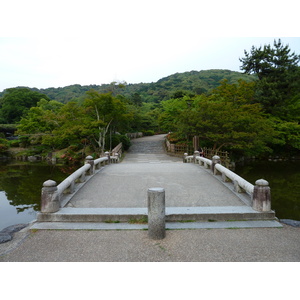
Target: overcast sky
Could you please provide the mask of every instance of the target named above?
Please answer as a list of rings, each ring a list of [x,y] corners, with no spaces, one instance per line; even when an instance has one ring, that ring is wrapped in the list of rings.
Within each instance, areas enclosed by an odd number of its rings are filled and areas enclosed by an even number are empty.
[[[221,69],[240,71],[240,58],[244,57],[244,50],[250,51],[252,44],[256,47],[266,44],[273,44],[274,39],[280,38],[284,44],[289,44],[292,50],[300,55],[300,45],[297,10],[290,7],[295,1],[285,1],[285,7],[277,8],[274,1],[254,1],[240,8],[239,1],[210,1],[210,5],[198,0],[172,1],[117,0],[113,1],[92,0],[78,1],[9,0],[1,2],[0,37],[0,91],[10,87],[23,86],[42,88],[67,86],[73,84],[83,85],[109,83],[113,81],[124,81],[128,83],[155,82],[161,78],[175,73],[194,70]]]

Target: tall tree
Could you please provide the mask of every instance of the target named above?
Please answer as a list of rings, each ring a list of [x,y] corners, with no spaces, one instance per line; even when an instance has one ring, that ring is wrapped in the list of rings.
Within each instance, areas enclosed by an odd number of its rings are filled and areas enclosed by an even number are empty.
[[[270,121],[264,117],[259,104],[245,104],[238,106],[233,102],[212,101],[211,98],[202,97],[202,101],[193,108],[182,111],[177,120],[178,124],[178,131],[185,135],[198,135],[203,141],[207,141],[214,149],[219,150],[223,148],[227,150],[241,150],[245,153],[255,155],[272,150],[268,147],[268,143],[273,142],[275,138],[275,132]]]
[[[94,131],[93,138],[98,146],[100,152],[103,152],[105,149],[105,138],[109,131],[111,125],[114,125],[115,129],[122,126],[123,122],[126,117],[130,120],[130,114],[127,114],[127,110],[124,102],[119,98],[112,97],[112,93],[101,94],[94,90],[91,90],[86,93],[87,95],[84,104],[87,113],[90,118],[90,128]]]
[[[274,41],[273,49],[269,44],[263,47],[255,48],[253,45],[249,53],[245,50],[245,57],[239,60],[242,62],[241,70],[248,74],[256,74],[259,79],[256,86],[256,95],[255,100],[263,105],[264,110],[268,113],[289,121],[291,117],[296,118],[299,114],[299,98],[295,96],[300,94],[300,69],[299,64],[300,60],[300,56],[291,51],[288,45],[284,46],[279,38],[278,42]],[[298,108],[297,112],[294,110],[296,105]]]

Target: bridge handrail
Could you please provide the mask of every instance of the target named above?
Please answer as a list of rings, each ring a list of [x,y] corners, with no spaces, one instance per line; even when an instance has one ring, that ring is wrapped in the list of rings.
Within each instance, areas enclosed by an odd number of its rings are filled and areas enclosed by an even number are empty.
[[[59,196],[63,194],[70,186],[74,185],[76,180],[77,180],[85,174],[91,167],[91,165],[89,164],[85,164],[85,165],[78,169],[66,178],[59,184],[57,186],[57,191]]]
[[[252,197],[254,188],[254,186],[243,178],[238,175],[225,167],[219,163],[215,163],[214,166],[214,173],[217,174],[216,170],[217,171],[222,174],[223,181],[228,181],[228,179],[232,181],[235,186],[235,188],[238,192],[241,189],[246,192]],[[203,157],[199,156],[193,156],[196,162],[197,161],[202,162],[212,167],[213,163],[213,161]]]
[[[84,182],[86,173],[91,169],[90,174],[91,175],[95,174],[94,173],[93,164],[95,167],[99,167],[98,166],[101,162],[108,161],[109,157],[102,157],[95,160],[93,160],[93,163],[88,163],[92,161],[88,160],[82,167],[81,167],[74,172],[65,179],[58,185],[57,186],[57,190],[59,197],[69,188],[70,188],[70,193],[74,193],[74,186],[77,180],[80,179],[80,182]]]
[[[238,175],[225,167],[218,163],[215,165],[215,169],[221,173],[223,177],[225,176],[227,177],[223,179],[226,180],[226,178],[230,179],[232,182],[237,183],[239,187],[240,187],[245,191],[252,196],[253,194],[254,189],[254,185],[250,183],[243,178]]]
[[[111,151],[112,156],[115,156],[117,153],[120,158],[122,155],[123,146],[122,142],[120,143],[113,149]]]
[[[106,155],[106,157],[102,157],[94,160],[94,164],[96,168],[98,167],[100,163],[110,160],[109,159]]]
[[[203,164],[207,169],[209,165],[214,175],[221,174],[223,182],[231,181],[234,186],[234,191],[238,193],[245,192],[249,197],[240,197],[241,200],[246,204],[250,206],[255,210],[262,212],[271,211],[271,193],[268,181],[261,179],[256,180],[255,185],[253,185],[241,177],[225,167],[221,165],[219,156],[215,156],[210,160],[206,158],[200,156],[198,151],[195,151],[194,156],[189,156],[185,152],[183,159],[184,162],[191,162]]]
[[[41,203],[41,212],[56,212],[70,200],[63,199],[64,194],[74,194],[76,189],[76,183],[80,183],[83,184],[86,180],[86,175],[94,176],[95,172],[95,168],[100,170],[100,165],[104,163],[108,164],[112,162],[118,162],[119,158],[118,155],[114,156],[110,156],[108,152],[106,152],[106,156],[94,160],[91,156],[86,157],[85,164],[67,177],[61,183],[57,185],[55,181],[51,180],[48,180],[44,182],[42,190]],[[77,185],[79,190],[81,186]],[[64,203],[64,205],[61,204]]]

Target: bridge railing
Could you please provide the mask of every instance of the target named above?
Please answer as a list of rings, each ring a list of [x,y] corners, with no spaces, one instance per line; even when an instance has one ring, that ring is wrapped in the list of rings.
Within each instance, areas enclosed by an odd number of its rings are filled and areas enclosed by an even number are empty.
[[[246,204],[250,205],[254,209],[260,211],[271,211],[271,194],[269,184],[266,180],[262,179],[257,180],[254,185],[250,183],[241,177],[225,167],[221,163],[220,156],[214,156],[211,160],[200,156],[197,150],[192,157],[185,153],[183,158],[183,162],[192,163],[196,163],[203,166],[207,169],[211,169],[213,175],[221,175],[223,183],[230,182],[233,184],[233,190],[238,193],[247,193],[250,199]]]
[[[117,152],[113,157],[109,152],[105,152],[105,156],[94,160],[92,156],[87,156],[85,160],[85,164],[70,175],[59,184],[52,180],[48,180],[44,182],[41,195],[41,213],[50,213],[57,212],[61,207],[65,206],[74,194],[77,191],[81,188],[86,181],[92,177],[101,166],[106,165],[112,163],[117,163],[119,160],[119,156]]]
[[[122,142],[118,144],[115,148],[111,150],[111,153],[112,157],[119,156],[117,157],[121,158],[123,151],[123,146]]]

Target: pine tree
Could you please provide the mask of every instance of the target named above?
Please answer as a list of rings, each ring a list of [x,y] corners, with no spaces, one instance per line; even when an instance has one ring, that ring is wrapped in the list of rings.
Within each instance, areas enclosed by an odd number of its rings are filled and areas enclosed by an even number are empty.
[[[266,113],[268,113],[278,117],[284,120],[289,120],[292,116],[296,117],[300,111],[294,108],[299,106],[299,97],[296,96],[300,94],[300,68],[298,65],[300,61],[300,55],[296,55],[294,51],[292,54],[288,45],[284,46],[279,38],[278,42],[274,41],[274,47],[267,45],[258,48],[252,47],[249,53],[245,50],[245,58],[239,59],[242,63],[241,70],[248,74],[256,74],[259,80],[257,80],[255,102],[261,103]]]

